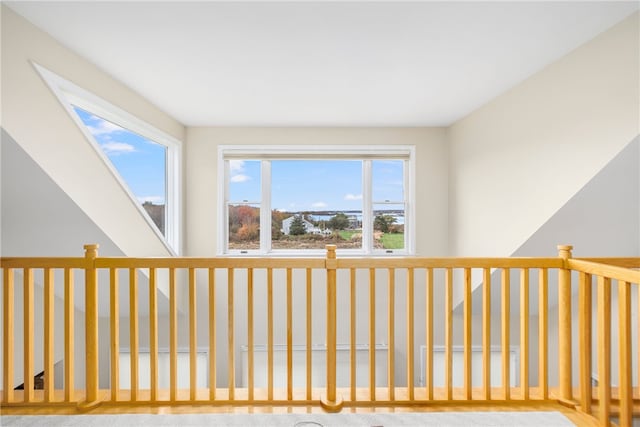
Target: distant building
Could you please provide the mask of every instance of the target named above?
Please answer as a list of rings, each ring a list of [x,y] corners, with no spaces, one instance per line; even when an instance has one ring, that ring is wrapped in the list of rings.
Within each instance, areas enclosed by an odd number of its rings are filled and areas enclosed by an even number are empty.
[[[323,230],[315,226],[310,222],[305,219],[301,215],[293,215],[287,218],[282,221],[282,232],[286,235],[290,235],[290,228],[293,221],[296,217],[301,217],[305,228],[306,232],[312,234],[329,234],[332,232],[329,230]]]

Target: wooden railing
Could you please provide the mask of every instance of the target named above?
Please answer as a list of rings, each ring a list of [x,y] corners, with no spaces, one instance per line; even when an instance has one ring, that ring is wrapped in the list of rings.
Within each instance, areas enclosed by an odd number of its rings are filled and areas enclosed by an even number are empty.
[[[331,412],[347,407],[410,406],[444,403],[499,404],[557,401],[583,412],[596,414],[602,425],[608,425],[611,416],[619,416],[620,425],[631,425],[631,417],[640,411],[640,373],[633,378],[632,371],[640,372],[640,325],[631,323],[640,311],[640,258],[573,259],[570,246],[560,246],[558,258],[336,258],[335,246],[328,245],[326,258],[104,258],[97,255],[97,245],[86,245],[84,258],[1,258],[3,274],[3,324],[2,407],[92,406],[177,405],[319,405]],[[42,340],[42,359],[45,381],[43,392],[33,389],[35,340]],[[283,387],[277,386],[274,348],[283,345],[286,353]],[[122,387],[121,356],[124,332],[128,335],[129,387]],[[42,292],[42,323],[34,325],[34,295]],[[188,347],[188,376],[179,372],[179,349]],[[500,348],[499,381],[492,371],[492,348]],[[168,369],[163,370],[158,356],[165,338],[169,356]],[[14,391],[16,365],[20,365],[25,391]],[[62,387],[55,387],[54,363],[63,364]],[[256,345],[267,349],[266,365],[256,364]],[[294,348],[304,348],[304,363],[294,362]],[[148,351],[149,364],[141,373],[141,348]],[[198,352],[208,354],[205,373],[198,364]],[[617,317],[618,336],[612,339],[612,307]],[[472,349],[482,346],[481,360],[475,364]],[[64,343],[54,342],[55,330],[63,329]],[[338,348],[347,348],[348,358],[339,361]],[[78,361],[73,355],[83,346],[86,357]],[[84,339],[75,332],[79,318],[84,329]],[[592,384],[594,359],[597,363],[597,385]],[[74,299],[76,291],[84,291],[84,303]],[[56,306],[63,311],[63,321],[56,321]],[[442,381],[433,366],[442,362]],[[149,377],[149,386],[140,387],[140,377]],[[189,378],[187,389],[178,386],[182,378]],[[366,362],[356,356],[364,347]],[[197,386],[200,378],[206,378],[207,387]],[[321,367],[313,363],[315,358],[325,359]],[[168,386],[163,386],[159,378],[168,376]],[[612,372],[612,360],[617,361],[618,372]],[[453,356],[462,348],[461,362]],[[368,372],[357,372],[366,363]]]

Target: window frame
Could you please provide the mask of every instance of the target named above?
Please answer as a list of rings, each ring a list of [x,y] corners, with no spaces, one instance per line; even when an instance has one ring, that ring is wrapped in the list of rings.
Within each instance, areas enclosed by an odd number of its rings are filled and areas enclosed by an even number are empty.
[[[174,255],[179,255],[181,251],[181,221],[182,201],[181,192],[182,174],[181,170],[182,154],[182,142],[130,113],[112,104],[100,97],[76,85],[34,62],[31,63],[42,77],[98,154],[122,188],[133,201],[135,206],[167,248]],[[75,111],[74,106],[82,109],[101,118],[139,135],[166,148],[165,171],[165,186],[166,190],[165,211],[165,235],[163,235],[111,161]]]
[[[356,145],[297,146],[289,145],[219,145],[217,164],[218,168],[217,204],[219,208],[217,222],[217,245],[216,252],[218,256],[309,256],[324,255],[324,249],[273,249],[271,243],[271,160],[362,160],[362,183],[363,187],[362,214],[362,249],[336,249],[341,256],[406,256],[415,254],[415,145],[376,145],[372,146]],[[386,250],[373,248],[373,223],[372,174],[371,160],[403,160],[403,167],[405,216],[405,247],[401,249]],[[229,198],[230,160],[261,161],[260,230],[260,249],[229,250],[228,245],[229,237],[228,212]]]

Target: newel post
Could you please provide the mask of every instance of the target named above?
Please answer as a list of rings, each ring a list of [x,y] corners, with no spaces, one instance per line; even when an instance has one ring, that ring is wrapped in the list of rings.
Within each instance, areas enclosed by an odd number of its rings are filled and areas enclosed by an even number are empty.
[[[324,409],[329,412],[337,412],[341,410],[343,405],[342,399],[336,395],[336,353],[337,349],[336,300],[337,287],[336,280],[336,271],[337,267],[336,254],[337,245],[326,245],[327,252],[325,265],[327,273],[327,303],[326,352],[327,370],[326,393],[321,400],[321,404]]]
[[[98,255],[98,244],[90,244],[84,246],[86,263],[85,270],[85,314],[86,318],[85,325],[86,358],[86,400],[82,406],[86,407],[90,407],[98,403],[98,309],[97,286],[97,270],[95,264],[95,260]]]
[[[571,273],[565,262],[572,257],[571,251],[573,247],[569,245],[558,245],[558,255],[563,261],[563,267],[559,269],[558,300],[559,313],[558,322],[558,329],[559,343],[558,350],[559,364],[558,368],[559,376],[559,392],[560,402],[569,405],[573,405],[572,386],[572,347],[571,318],[572,314],[571,305],[572,292],[571,291]]]

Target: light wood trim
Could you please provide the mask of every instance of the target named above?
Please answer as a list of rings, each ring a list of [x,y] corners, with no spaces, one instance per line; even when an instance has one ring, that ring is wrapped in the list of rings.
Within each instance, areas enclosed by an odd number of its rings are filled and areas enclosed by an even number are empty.
[[[326,265],[327,277],[327,293],[326,336],[327,354],[326,358],[327,364],[326,401],[329,405],[337,403],[336,381],[336,367],[337,357],[336,351],[337,343],[337,299],[337,283],[335,263],[336,253],[336,245],[327,245],[327,261]]]
[[[24,402],[32,402],[34,398],[34,307],[34,294],[33,271],[30,267],[24,270],[23,284],[24,286],[24,307],[23,311],[24,319],[24,365],[23,363],[24,371]]]
[[[54,331],[54,301],[55,297],[54,292],[54,278],[52,269],[46,268],[44,271],[44,373],[44,402],[52,402],[54,395]]]
[[[138,307],[138,284],[137,269],[129,269],[129,299],[130,311],[129,315],[130,329],[130,358],[131,392],[130,397],[131,401],[138,401],[139,381],[139,330]]]
[[[592,389],[591,382],[592,362],[591,358],[592,346],[592,324],[591,320],[592,314],[592,276],[583,272],[579,272],[579,333],[580,375],[580,401],[581,411],[591,415]]]
[[[388,269],[388,295],[387,299],[388,305],[388,363],[387,367],[388,377],[388,394],[391,401],[395,400],[395,269]]]
[[[151,258],[101,257],[96,260],[96,268],[163,268],[186,269],[190,268],[203,269],[213,268],[218,269],[244,269],[248,268],[261,269],[271,268],[275,269],[296,268],[303,269],[307,268],[322,269],[326,266],[323,258],[310,258],[292,257],[288,258],[272,257],[257,258],[253,257],[222,257],[210,258],[188,257],[155,257]],[[51,263],[51,267],[60,267],[61,262]],[[49,266],[46,263],[34,263],[39,267]]]
[[[520,314],[521,318],[520,325],[520,380],[523,400],[529,400],[529,269],[525,268],[520,271],[521,276],[520,303]]]
[[[483,294],[482,325],[483,335],[482,339],[483,347],[482,363],[483,369],[483,397],[486,401],[491,399],[491,272],[489,268],[483,268]]]
[[[410,268],[407,272],[408,277],[407,290],[407,297],[406,301],[407,307],[407,363],[407,379],[408,399],[412,401],[415,399],[414,390],[414,322],[414,269]]]
[[[254,401],[254,375],[255,371],[254,350],[254,272],[252,268],[249,268],[247,274],[248,274],[247,283],[247,330],[248,352],[248,398],[250,401]]]
[[[548,270],[542,267],[539,271],[539,286],[538,290],[539,296],[539,322],[538,333],[539,339],[538,358],[539,362],[538,375],[538,381],[541,391],[543,400],[548,399]]]
[[[24,269],[24,268],[39,269],[49,268],[56,269],[72,268],[75,269],[84,269],[86,266],[86,262],[85,257],[0,257],[0,264],[1,268]]]
[[[625,426],[631,426],[633,421],[632,419],[633,405],[633,393],[631,377],[632,368],[631,357],[632,350],[631,329],[631,303],[630,305],[631,286],[629,282],[618,281],[618,293],[619,305],[618,309],[619,317],[619,394],[620,405],[619,412],[620,425]]]
[[[228,279],[227,278],[228,290],[227,312],[228,316],[228,392],[229,400],[235,400],[235,350],[234,317],[234,269],[229,268],[227,271]]]
[[[99,334],[98,317],[98,292],[97,271],[94,264],[97,256],[98,244],[84,245],[86,262],[85,269],[85,348],[86,360],[85,364],[86,370],[85,378],[86,388],[86,404],[92,404],[97,402],[99,385],[98,380],[99,376],[99,349],[98,338]]]
[[[350,269],[350,401],[356,401],[356,269]]]
[[[293,328],[292,321],[293,323],[292,306],[293,303],[292,298],[292,269],[286,269],[286,332],[287,352],[287,399],[292,401],[293,397]]]
[[[209,399],[213,401],[216,397],[217,382],[216,377],[216,322],[216,301],[215,278],[215,268],[208,268],[209,302],[209,326],[208,324],[209,332]]]
[[[472,317],[471,281],[471,269],[465,267],[464,272],[464,282],[463,313],[463,336],[464,346],[463,350],[464,368],[464,395],[466,400],[472,400],[472,363],[471,359]]]
[[[158,397],[158,320],[157,297],[157,273],[155,268],[149,268],[149,322],[150,358],[150,397],[151,401],[157,401]]]
[[[425,379],[426,395],[427,400],[433,400],[433,347],[434,343],[433,338],[433,320],[434,310],[433,291],[434,285],[433,268],[427,268],[425,273],[426,277],[426,299],[425,303],[426,309],[426,325],[425,330],[426,334],[425,341],[425,353],[426,377]]]
[[[188,271],[189,306],[189,351],[190,395],[190,400],[196,400],[197,386],[197,305],[196,294],[197,290],[196,277],[196,272],[194,268],[190,268]]]
[[[640,257],[590,257],[586,258],[574,258],[574,260],[585,261],[594,263],[599,264],[605,264],[625,268],[632,269],[636,269],[640,268]]]
[[[446,268],[445,285],[445,378],[446,400],[452,400],[453,395],[452,390],[452,376],[453,354],[452,350],[453,342],[453,272],[451,268]]]
[[[502,291],[501,298],[502,311],[501,324],[501,336],[502,358],[502,383],[504,396],[505,400],[510,400],[510,361],[509,357],[510,349],[510,269],[502,269],[501,276]]]
[[[171,402],[177,401],[177,335],[178,331],[177,316],[177,301],[176,278],[176,272],[175,268],[169,268],[169,286],[170,290],[169,307],[169,328],[170,336],[169,340],[170,344],[170,396],[169,398]]]
[[[572,316],[572,305],[571,272],[566,268],[562,268],[558,270],[558,336],[559,343],[558,348],[558,372],[559,394],[560,400],[568,403],[573,401],[572,390],[572,338],[571,334]],[[559,256],[567,265],[571,266],[571,246],[558,245]]]
[[[376,400],[376,387],[375,363],[376,358],[375,355],[375,344],[376,340],[375,331],[376,327],[375,322],[375,315],[376,311],[375,302],[376,270],[372,268],[369,271],[369,398],[372,402]]]
[[[620,280],[632,283],[640,283],[640,270],[634,270],[617,266],[604,264],[599,264],[594,262],[574,259],[569,259],[567,262],[567,268],[573,270],[580,271],[594,275],[606,277],[617,280]]]
[[[273,328],[274,324],[273,313],[273,270],[269,267],[267,270],[267,297],[268,311],[267,318],[268,326],[267,328],[268,338],[268,400],[273,400],[273,396],[274,380],[273,376],[274,358],[273,352],[274,348]]]
[[[598,395],[599,402],[598,407],[599,417],[601,424],[606,426],[610,425],[609,419],[610,415],[611,395],[611,388],[610,384],[611,376],[610,372],[611,368],[610,364],[611,334],[611,279],[598,276],[597,283],[598,305]]]
[[[393,257],[389,258],[383,257],[350,257],[348,258],[341,258],[336,260],[338,269],[365,268],[383,269],[394,268],[399,269],[414,268],[419,269],[432,268],[538,268],[542,267],[549,268],[561,268],[564,264],[562,260],[557,258],[458,258],[451,257],[441,258],[407,257]]]
[[[74,300],[74,271],[70,268],[64,268],[64,299],[65,321],[64,370],[65,402],[71,402],[75,401],[75,383],[74,368],[75,364],[74,351],[75,323],[74,314],[75,307]]]
[[[306,348],[306,396],[307,400],[312,400],[312,269],[307,268],[306,271]]]
[[[14,401],[14,332],[15,328],[14,321],[14,273],[13,268],[3,266],[3,351],[3,403],[9,403]]]
[[[120,388],[119,381],[119,357],[120,353],[119,334],[119,283],[118,270],[114,268],[110,270],[110,353],[111,357],[110,362],[110,378],[111,400],[115,402],[118,400],[118,393]]]

